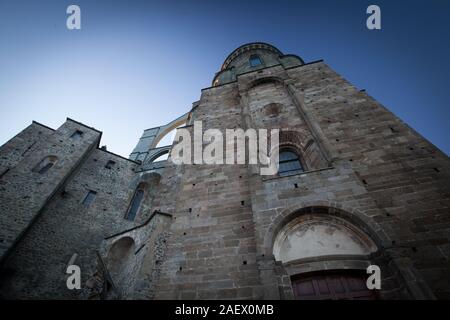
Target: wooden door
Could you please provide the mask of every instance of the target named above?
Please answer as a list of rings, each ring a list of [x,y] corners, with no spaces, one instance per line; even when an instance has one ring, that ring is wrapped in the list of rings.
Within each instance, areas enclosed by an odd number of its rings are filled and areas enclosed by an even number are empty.
[[[295,299],[304,300],[341,300],[345,299],[356,300],[371,300],[378,299],[375,290],[369,290],[366,285],[367,276],[370,276],[363,271],[355,270],[343,270],[341,271],[328,271],[311,273],[292,277],[292,285]]]

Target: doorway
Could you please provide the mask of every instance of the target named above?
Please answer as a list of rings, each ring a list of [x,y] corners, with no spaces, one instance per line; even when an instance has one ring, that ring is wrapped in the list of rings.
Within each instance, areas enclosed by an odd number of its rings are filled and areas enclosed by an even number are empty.
[[[323,271],[304,274],[296,275],[291,278],[292,286],[295,299],[302,300],[377,300],[377,295],[375,290],[369,290],[366,285],[366,281],[368,276],[363,270],[336,270],[332,271]]]

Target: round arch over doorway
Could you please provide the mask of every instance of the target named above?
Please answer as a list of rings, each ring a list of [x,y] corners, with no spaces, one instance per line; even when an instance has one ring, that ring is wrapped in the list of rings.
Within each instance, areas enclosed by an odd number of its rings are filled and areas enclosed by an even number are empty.
[[[304,214],[292,220],[283,227],[278,233],[275,239],[273,247],[273,253],[276,260],[285,263],[291,263],[296,260],[332,256],[366,256],[376,251],[377,247],[370,237],[353,225],[341,218],[334,216],[319,214]]]
[[[377,223],[367,216],[362,211],[349,208],[347,208],[335,202],[327,201],[316,201],[312,202],[303,203],[284,209],[270,224],[264,234],[262,241],[262,246],[259,251],[266,256],[269,256],[273,254],[273,247],[276,237],[282,228],[291,221],[301,216],[308,214],[320,214],[337,217],[343,219],[356,227],[361,231],[368,235],[379,249],[385,248],[391,244],[392,240],[383,232],[381,227]]]
[[[377,234],[376,224],[371,222],[360,212],[349,212],[339,208],[322,205],[318,206],[309,206],[289,211],[282,212],[272,223],[266,231],[264,242],[267,255],[272,257],[281,268],[284,275],[289,276],[292,297],[298,299],[374,299],[378,298],[378,293],[368,289],[366,285],[367,276],[366,269],[371,263],[372,257],[378,255],[387,239]]]

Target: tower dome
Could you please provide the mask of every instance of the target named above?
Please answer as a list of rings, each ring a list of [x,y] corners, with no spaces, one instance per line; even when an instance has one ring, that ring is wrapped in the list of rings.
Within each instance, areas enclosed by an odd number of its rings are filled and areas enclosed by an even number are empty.
[[[294,55],[284,55],[279,49],[272,45],[262,42],[253,42],[242,45],[230,53],[223,62],[221,69],[216,75],[213,80],[213,86],[224,84],[235,81],[237,76],[240,74],[256,70],[281,64],[285,67],[300,65],[304,64],[303,60],[299,57]]]
[[[278,57],[282,56],[284,54],[280,50],[273,46],[269,44],[261,42],[256,42],[252,43],[248,43],[241,46],[236,49],[231,53],[227,57],[222,65],[221,70],[228,68],[230,66],[234,65],[235,60],[238,58],[242,58],[243,55],[246,56],[249,54],[255,54],[256,52],[263,53],[266,55]]]

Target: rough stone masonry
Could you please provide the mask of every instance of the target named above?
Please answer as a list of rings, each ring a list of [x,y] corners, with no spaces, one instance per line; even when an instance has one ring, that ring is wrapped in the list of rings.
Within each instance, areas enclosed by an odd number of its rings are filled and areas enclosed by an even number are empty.
[[[227,57],[208,88],[202,89],[200,98],[186,114],[166,125],[145,130],[128,160],[99,147],[102,132],[70,119],[55,130],[34,122],[0,148],[0,296],[6,299],[377,299],[450,299],[450,162],[447,156],[363,91],[349,83],[321,60],[307,63],[296,55],[286,54],[267,43],[250,43],[237,48]],[[242,128],[281,129],[279,142],[280,172],[271,176],[260,176],[258,165],[177,165],[160,157],[170,152],[172,146],[158,146],[159,141],[172,130],[181,127],[192,131],[193,121],[202,121],[204,130]],[[381,268],[381,291],[372,291],[365,288],[366,267],[373,264]],[[68,290],[66,268],[72,263],[81,268],[81,290]]]

